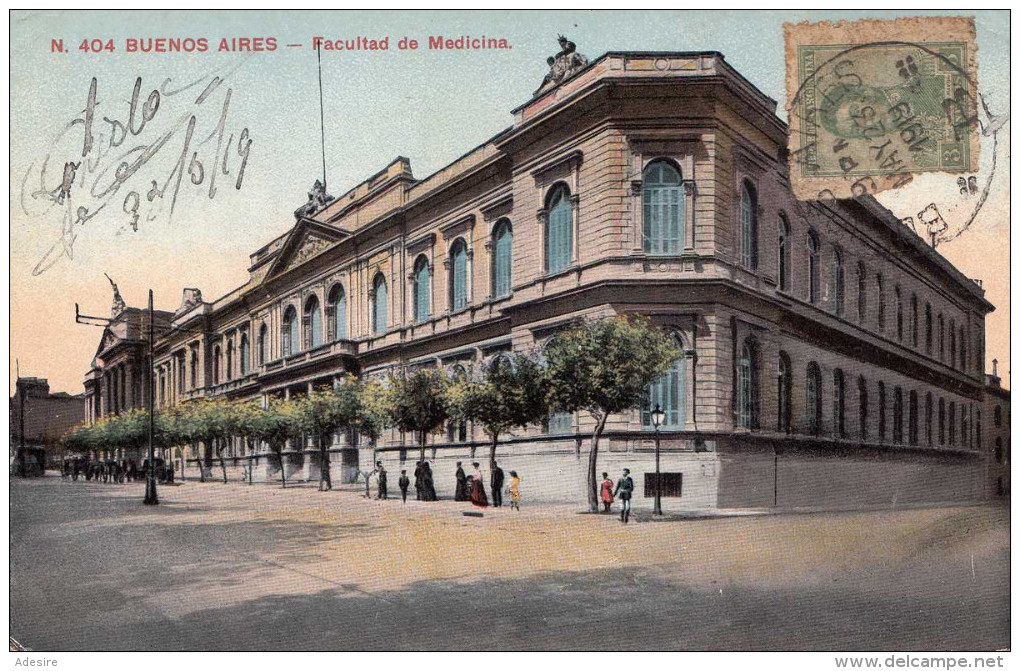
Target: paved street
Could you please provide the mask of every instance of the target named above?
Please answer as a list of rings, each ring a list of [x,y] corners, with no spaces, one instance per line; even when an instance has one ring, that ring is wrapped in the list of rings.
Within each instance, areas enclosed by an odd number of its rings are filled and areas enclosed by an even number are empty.
[[[877,512],[750,516],[620,524],[615,518],[576,514],[576,508],[488,510],[483,518],[462,517],[463,504],[364,500],[355,490],[321,493],[312,488],[191,482],[160,490],[162,506],[142,506],[142,484],[114,485],[63,482],[55,475],[39,480],[11,480],[11,637],[39,651],[69,650],[632,649],[821,649],[992,649],[1009,647],[1009,511],[1003,505]]]

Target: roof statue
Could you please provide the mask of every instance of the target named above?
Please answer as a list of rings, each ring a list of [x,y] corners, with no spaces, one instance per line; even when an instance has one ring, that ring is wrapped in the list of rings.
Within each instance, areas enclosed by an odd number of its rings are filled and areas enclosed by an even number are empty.
[[[111,310],[111,316],[116,317],[126,308],[126,304],[120,293],[117,285],[108,274],[104,273],[111,285],[113,290],[113,300]]]
[[[308,194],[309,201],[297,209],[294,213],[298,218],[311,216],[323,209],[335,199],[326,192],[326,185],[317,179],[313,185],[311,190]]]
[[[562,35],[558,35],[558,39],[561,49],[555,56],[550,56],[547,60],[550,69],[539,88],[535,91],[536,95],[567,80],[586,67],[589,62],[586,56],[577,52],[575,44]]]

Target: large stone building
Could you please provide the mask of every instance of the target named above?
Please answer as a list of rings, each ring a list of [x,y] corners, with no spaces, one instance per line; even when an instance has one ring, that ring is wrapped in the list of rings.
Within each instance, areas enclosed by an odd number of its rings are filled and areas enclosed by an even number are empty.
[[[776,104],[735,71],[719,53],[610,53],[544,87],[513,113],[513,125],[428,177],[418,179],[402,156],[335,199],[317,184],[290,231],[250,254],[248,283],[211,302],[190,288],[171,321],[178,330],[158,343],[157,403],[162,406],[200,397],[254,398],[302,394],[345,373],[382,377],[403,366],[438,365],[452,371],[477,367],[502,352],[540,348],[557,330],[581,318],[627,313],[643,314],[674,335],[685,353],[649,392],[666,410],[662,464],[675,488],[664,507],[888,504],[981,498],[984,486],[984,458],[977,445],[974,417],[983,404],[984,316],[993,309],[980,288],[870,197],[834,202],[798,202],[790,192],[786,164],[787,126],[776,116]],[[551,416],[544,425],[507,438],[498,455],[503,468],[519,471],[528,499],[582,501],[591,420],[580,414]],[[643,478],[653,467],[653,430],[641,409],[610,418],[599,464],[614,477],[626,466],[637,476],[636,506],[649,506]],[[356,436],[338,436],[333,446],[334,479],[348,481],[379,457],[393,473],[401,467],[405,437],[392,430],[377,445],[356,447]],[[454,464],[487,443],[479,428],[455,426],[430,440],[440,494],[452,492]],[[226,451],[237,470],[250,465],[259,480],[279,477],[276,459],[238,442]],[[283,464],[290,477],[314,479],[319,474],[316,451],[292,444]],[[189,468],[212,457],[206,448],[174,455]]]
[[[993,371],[986,376],[984,411],[984,420],[982,424],[980,414],[978,427],[987,464],[985,493],[989,499],[1000,499],[1010,496],[1011,483],[1010,472],[1011,468],[1010,431],[1011,420],[1010,403],[1010,391],[1001,387],[1001,380],[998,374],[998,361],[993,359]]]
[[[19,377],[16,381],[16,394],[9,399],[10,423],[10,468],[13,473],[32,475],[41,475],[44,468],[58,468],[62,455],[59,439],[71,428],[84,422],[86,417],[84,395],[72,395],[65,392],[50,393],[48,379],[33,377]]]

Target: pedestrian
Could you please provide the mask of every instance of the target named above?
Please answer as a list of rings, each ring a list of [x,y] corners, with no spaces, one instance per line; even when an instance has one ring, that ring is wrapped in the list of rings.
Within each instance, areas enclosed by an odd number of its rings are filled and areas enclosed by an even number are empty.
[[[173,460],[168,464],[168,482],[173,485],[174,482],[175,468]]]
[[[604,472],[602,474],[603,479],[601,485],[601,492],[600,496],[604,509],[603,513],[607,514],[611,512],[611,507],[614,501],[613,490],[613,481],[609,478],[608,473]]]
[[[377,464],[377,480],[378,492],[377,499],[384,500],[388,499],[387,478],[387,474],[382,462],[380,460]]]
[[[463,462],[457,461],[456,478],[455,501],[465,501],[469,500],[469,491],[467,485],[467,477],[461,463]]]
[[[493,469],[491,475],[492,501],[493,507],[502,507],[502,490],[504,482],[504,473],[497,463],[493,461]]]
[[[414,471],[416,495],[416,500],[423,500],[423,471],[422,462],[420,459],[417,463]]]
[[[398,481],[398,486],[401,492],[402,500],[403,503],[406,504],[408,490],[410,483],[410,481],[406,474],[406,470],[401,470],[401,475]]]
[[[374,470],[371,472],[366,472],[362,471],[360,474],[364,476],[365,484],[365,498],[371,498],[370,487],[370,478],[377,472]]]
[[[473,477],[471,496],[471,500],[472,504],[481,507],[488,507],[488,501],[484,486],[483,475],[478,462],[473,462],[473,466],[475,470]]]
[[[81,464],[79,459],[74,459],[72,466],[72,479],[75,483],[77,481],[79,476]]]
[[[617,481],[614,496],[618,494],[621,501],[621,521],[628,524],[631,508],[631,499],[634,487],[633,481],[630,475],[629,469],[624,468],[622,477]]]
[[[510,505],[511,509],[516,509],[519,513],[520,509],[521,492],[520,494],[520,479],[516,471],[510,471],[510,481],[508,489],[510,497]]]
[[[423,500],[428,501],[437,501],[438,497],[435,489],[433,476],[430,464],[426,460],[422,466],[422,476]]]

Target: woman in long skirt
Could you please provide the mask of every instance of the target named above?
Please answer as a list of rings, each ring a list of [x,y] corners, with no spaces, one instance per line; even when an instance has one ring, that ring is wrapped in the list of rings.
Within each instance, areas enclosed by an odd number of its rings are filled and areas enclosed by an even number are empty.
[[[476,462],[472,464],[475,470],[473,477],[472,489],[470,498],[473,505],[480,507],[488,507],[488,499],[484,487],[482,474],[479,463]]]
[[[510,471],[510,483],[508,488],[510,496],[510,505],[511,509],[515,509],[520,512],[520,502],[521,498],[520,487],[520,479],[516,471]]]
[[[438,497],[435,488],[433,475],[430,464],[426,461],[422,466],[423,501],[437,501]]]

